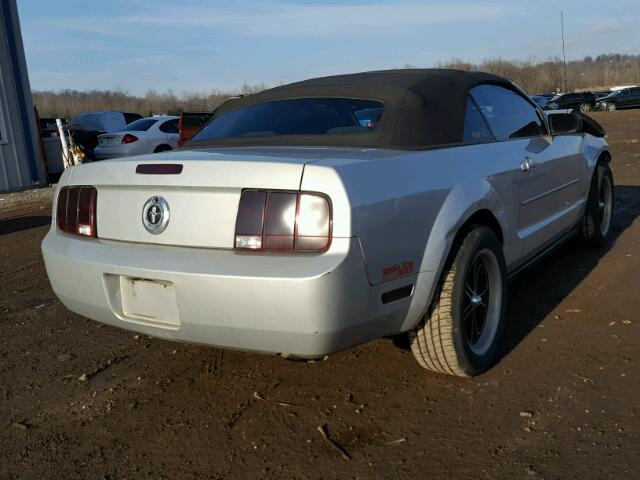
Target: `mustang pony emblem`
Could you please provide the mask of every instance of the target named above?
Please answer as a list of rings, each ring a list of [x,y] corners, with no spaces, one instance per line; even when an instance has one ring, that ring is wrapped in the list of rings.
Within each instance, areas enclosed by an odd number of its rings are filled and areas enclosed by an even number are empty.
[[[142,222],[146,230],[153,234],[158,234],[163,232],[167,227],[169,220],[169,207],[167,202],[163,197],[155,196],[147,200],[142,209]]]

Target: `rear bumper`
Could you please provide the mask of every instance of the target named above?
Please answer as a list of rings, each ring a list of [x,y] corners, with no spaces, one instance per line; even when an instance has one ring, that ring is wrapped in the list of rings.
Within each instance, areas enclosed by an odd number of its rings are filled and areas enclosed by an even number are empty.
[[[46,267],[54,292],[68,309],[97,321],[157,337],[234,349],[287,354],[303,357],[318,357],[383,336],[399,332],[409,310],[411,296],[384,305],[381,300],[382,293],[413,283],[414,279],[407,278],[379,286],[369,286],[358,239],[335,238],[329,251],[321,255],[278,255],[240,254],[235,251],[137,244],[96,239],[85,239],[59,233],[53,228],[44,239],[42,247]],[[179,319],[177,325],[160,324],[153,321],[127,317],[123,312],[120,276],[171,282],[174,288]]]

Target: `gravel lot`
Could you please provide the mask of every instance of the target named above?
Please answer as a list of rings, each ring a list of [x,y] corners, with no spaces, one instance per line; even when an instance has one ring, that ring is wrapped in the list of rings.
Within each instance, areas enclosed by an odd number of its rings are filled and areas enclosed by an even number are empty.
[[[501,362],[487,374],[468,380],[433,375],[419,368],[407,349],[387,338],[338,354],[318,363],[298,363],[271,356],[235,352],[156,340],[98,324],[66,311],[50,289],[40,253],[40,243],[48,228],[51,188],[0,197],[0,478],[94,478],[103,479],[140,478],[298,478],[561,479],[640,479],[640,110],[593,114],[607,128],[613,149],[617,207],[613,226],[614,240],[599,250],[582,250],[571,242],[514,281],[510,290],[509,322]]]

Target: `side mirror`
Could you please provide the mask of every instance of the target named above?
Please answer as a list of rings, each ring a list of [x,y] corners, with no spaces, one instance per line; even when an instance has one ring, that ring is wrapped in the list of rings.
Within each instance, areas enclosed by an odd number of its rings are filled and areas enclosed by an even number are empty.
[[[579,116],[574,113],[554,113],[548,115],[549,127],[552,135],[563,135],[577,133],[582,131],[582,122]]]

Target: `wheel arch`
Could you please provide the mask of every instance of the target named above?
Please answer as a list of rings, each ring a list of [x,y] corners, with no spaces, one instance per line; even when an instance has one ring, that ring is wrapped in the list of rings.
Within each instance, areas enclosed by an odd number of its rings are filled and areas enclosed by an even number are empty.
[[[609,146],[605,139],[600,137],[594,137],[589,134],[584,134],[582,153],[586,162],[586,166],[589,172],[588,175],[589,181],[595,169],[597,164],[601,162],[608,164],[612,161],[612,154]]]
[[[598,163],[602,161],[603,163],[608,164],[612,161],[612,156],[608,149],[603,149],[599,155],[596,163]]]
[[[442,205],[433,226],[426,245],[421,271],[436,270],[441,272],[445,262],[458,238],[466,233],[471,225],[476,224],[486,225],[494,231],[505,248],[509,246],[509,236],[511,216],[507,207],[508,199],[502,198],[496,189],[486,180],[475,182],[466,182],[453,188]]]
[[[415,327],[426,313],[430,305],[438,283],[452,252],[474,225],[480,225],[488,227],[495,233],[503,247],[503,252],[509,242],[509,216],[504,208],[504,202],[488,182],[484,181],[455,187],[442,206],[428,239],[418,280],[414,289],[414,304],[411,312],[403,326],[403,330],[409,330]]]
[[[504,251],[505,242],[504,229],[492,211],[485,206],[470,210],[455,230],[448,245],[443,253],[442,260],[438,269],[436,278],[439,279],[447,264],[450,260],[457,248],[467,235],[474,227],[483,226],[488,228],[493,231],[502,246]]]
[[[452,247],[458,242],[475,226],[485,226],[492,230],[497,237],[500,243],[504,245],[504,235],[502,227],[493,213],[488,208],[481,208],[469,216],[465,222],[461,225],[456,234],[452,243]],[[452,248],[450,248],[448,256],[450,256]]]

